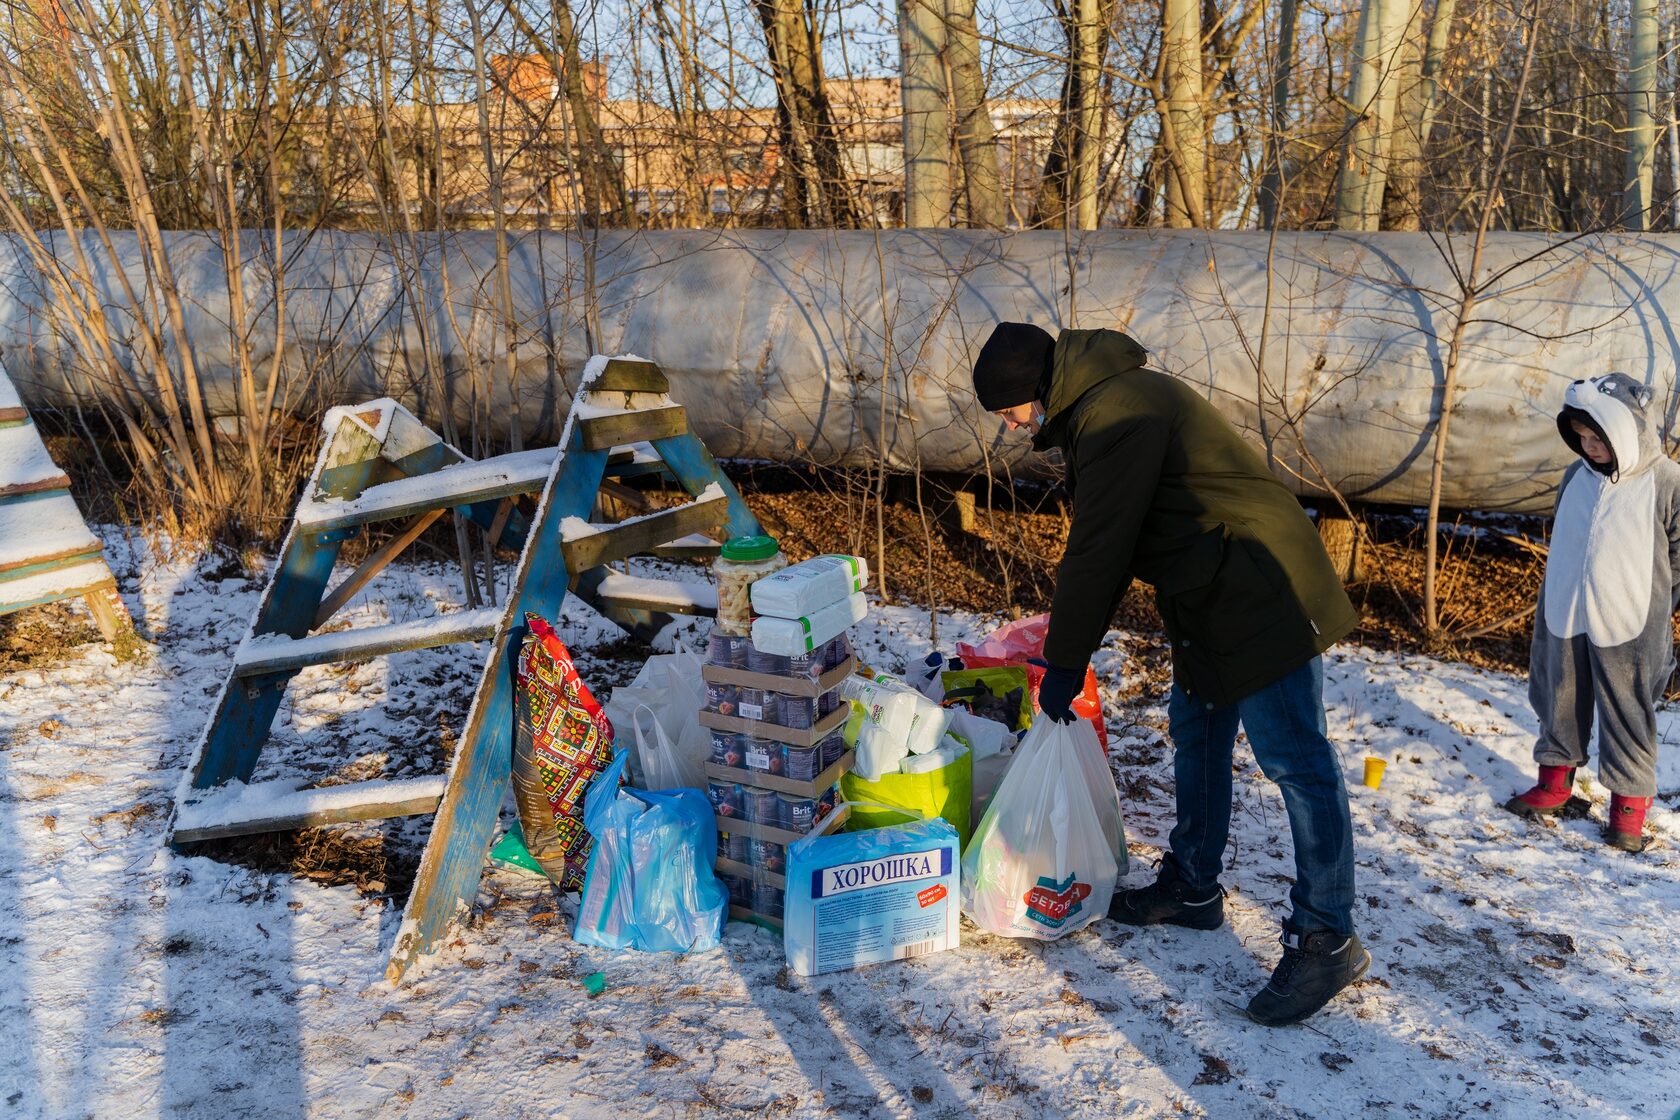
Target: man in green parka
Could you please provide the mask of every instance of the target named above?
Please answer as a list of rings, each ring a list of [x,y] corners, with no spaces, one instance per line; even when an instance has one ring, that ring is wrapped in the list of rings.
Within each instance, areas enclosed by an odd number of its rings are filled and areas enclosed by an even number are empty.
[[[1109,330],[1065,330],[1055,337],[1029,324],[1002,323],[983,347],[973,372],[981,406],[1033,434],[1035,448],[1061,450],[1075,509],[1056,583],[1044,656],[1048,666],[1038,699],[1047,717],[1064,720],[1123,595],[1134,578],[1153,585],[1174,661],[1168,723],[1175,750],[1177,820],[1155,884],[1117,893],[1109,916],[1134,926],[1168,923],[1206,931],[1222,926],[1224,893],[1219,884],[1232,804],[1232,755],[1239,723],[1247,732],[1257,763],[1282,790],[1297,859],[1291,916],[1283,923],[1283,956],[1269,984],[1249,1002],[1249,1015],[1268,1026],[1301,1021],[1366,972],[1371,959],[1353,930],[1354,864],[1350,815],[1338,757],[1326,736],[1321,654],[1358,622],[1310,520],[1253,449],[1191,385],[1145,367],[1145,350],[1128,336]]]

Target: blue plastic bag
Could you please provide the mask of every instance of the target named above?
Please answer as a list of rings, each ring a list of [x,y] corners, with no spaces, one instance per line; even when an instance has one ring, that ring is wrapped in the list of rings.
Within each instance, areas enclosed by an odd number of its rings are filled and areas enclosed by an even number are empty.
[[[711,868],[716,849],[716,828],[712,807],[704,792],[686,789],[654,792],[618,787],[629,753],[621,748],[610,765],[594,780],[585,798],[584,825],[594,838],[573,937],[579,942],[604,948],[680,952],[701,951],[718,945],[727,915],[728,895]]]

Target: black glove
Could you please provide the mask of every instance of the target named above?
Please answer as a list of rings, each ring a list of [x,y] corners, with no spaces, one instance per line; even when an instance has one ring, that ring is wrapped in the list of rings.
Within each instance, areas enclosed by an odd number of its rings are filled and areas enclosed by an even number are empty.
[[[1071,702],[1082,690],[1086,673],[1085,667],[1075,671],[1048,665],[1041,683],[1038,698],[1039,706],[1043,715],[1059,723],[1072,723],[1076,718],[1071,708]]]

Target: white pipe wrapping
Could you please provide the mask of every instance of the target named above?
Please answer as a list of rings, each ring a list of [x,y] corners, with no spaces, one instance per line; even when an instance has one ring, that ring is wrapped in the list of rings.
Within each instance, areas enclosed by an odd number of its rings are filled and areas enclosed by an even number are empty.
[[[1156,366],[1195,384],[1240,428],[1271,449],[1278,472],[1299,494],[1324,493],[1309,457],[1350,499],[1411,505],[1426,501],[1434,423],[1470,239],[1433,234],[1265,233],[1130,230],[1013,233],[945,231],[694,231],[521,234],[512,240],[517,383],[509,385],[502,357],[504,318],[495,305],[493,236],[486,231],[433,235],[418,244],[353,233],[288,234],[279,271],[268,232],[247,232],[242,245],[251,355],[260,379],[274,367],[277,287],[285,294],[281,405],[304,417],[337,403],[394,395],[427,421],[505,439],[517,414],[527,444],[554,438],[580,369],[591,352],[636,353],[660,363],[714,454],[755,459],[916,469],[1035,472],[1045,466],[978,409],[969,388],[969,364],[997,320],[1123,329],[1146,345]],[[1620,369],[1655,387],[1667,430],[1674,418],[1680,238],[1647,234],[1583,237],[1493,233],[1483,263],[1484,290],[1466,331],[1443,493],[1450,508],[1544,511],[1567,455],[1552,422],[1568,380]],[[47,284],[25,243],[0,238],[0,344],[7,367],[31,406],[86,405],[122,392],[69,327],[71,301]],[[168,234],[169,260],[184,297],[189,342],[212,414],[237,415],[239,397],[222,250],[210,233]],[[95,275],[80,276],[66,235],[45,235],[64,282],[105,307],[114,348],[147,399],[126,298],[97,239],[83,240]],[[115,255],[149,309],[178,381],[182,364],[133,237],[118,236]]]

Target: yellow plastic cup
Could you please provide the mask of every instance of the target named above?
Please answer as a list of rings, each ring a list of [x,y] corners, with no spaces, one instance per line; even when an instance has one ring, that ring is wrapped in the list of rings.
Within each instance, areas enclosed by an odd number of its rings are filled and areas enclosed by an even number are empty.
[[[1384,759],[1368,755],[1364,760],[1364,769],[1363,784],[1369,788],[1376,789],[1380,787],[1387,762]]]

